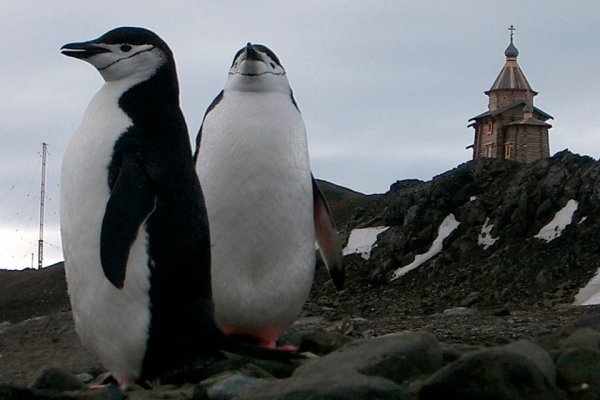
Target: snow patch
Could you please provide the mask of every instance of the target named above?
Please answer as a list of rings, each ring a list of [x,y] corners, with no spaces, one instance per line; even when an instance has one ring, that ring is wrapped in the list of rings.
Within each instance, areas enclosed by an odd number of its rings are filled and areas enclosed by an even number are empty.
[[[390,228],[387,226],[380,226],[378,227],[373,227],[357,229],[352,230],[348,242],[343,250],[343,254],[344,256],[352,254],[360,254],[363,259],[368,260],[372,249],[375,245],[379,234]]]
[[[574,304],[583,306],[588,305],[595,305],[600,304],[600,270],[599,268],[595,275],[588,283],[585,287],[581,288],[575,297]]]
[[[477,196],[471,196],[469,200],[472,201],[473,201],[477,200]]]
[[[560,237],[562,232],[567,225],[571,224],[573,215],[578,207],[578,201],[571,199],[567,203],[563,208],[556,213],[554,219],[540,230],[541,231],[533,237],[544,240],[548,243],[558,237]]]
[[[583,217],[582,217],[578,223],[579,224],[580,224],[584,223],[587,219],[589,217],[585,216]]]
[[[449,214],[440,225],[438,229],[438,235],[427,252],[422,254],[416,255],[413,262],[405,266],[399,268],[395,271],[391,281],[399,278],[412,270],[417,268],[443,250],[443,242],[460,224],[453,214]]]
[[[489,224],[489,218],[487,218],[482,228],[478,238],[478,244],[482,246],[484,250],[487,250],[490,246],[494,245],[498,238],[492,237],[491,232],[494,226],[493,224]]]

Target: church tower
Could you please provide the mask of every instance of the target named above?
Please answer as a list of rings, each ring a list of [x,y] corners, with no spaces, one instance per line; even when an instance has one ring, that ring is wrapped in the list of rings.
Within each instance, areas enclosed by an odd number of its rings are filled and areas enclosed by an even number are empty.
[[[533,105],[533,99],[538,93],[532,89],[517,61],[519,53],[513,42],[514,28],[512,24],[509,29],[510,33],[510,45],[505,49],[506,62],[492,86],[485,94],[489,97],[488,111],[471,118],[469,122],[473,121],[469,126],[475,128],[475,138],[472,146],[474,159],[486,157],[508,159],[528,163],[549,156],[549,146],[548,131],[552,126],[545,122],[553,117]]]

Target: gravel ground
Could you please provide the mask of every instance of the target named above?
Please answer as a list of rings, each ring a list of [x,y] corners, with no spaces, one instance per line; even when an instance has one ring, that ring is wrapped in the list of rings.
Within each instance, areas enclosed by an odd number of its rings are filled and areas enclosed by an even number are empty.
[[[566,336],[577,321],[586,318],[597,318],[600,325],[600,306],[578,307],[562,304],[546,308],[538,307],[522,310],[510,310],[506,309],[486,310],[451,308],[445,313],[412,315],[400,304],[393,287],[370,287],[355,280],[350,269],[348,289],[337,293],[322,270],[317,273],[315,286],[302,315],[290,329],[287,337],[319,330],[332,331],[356,338],[377,336],[405,330],[430,332],[442,342],[467,346],[492,346],[526,338],[544,342],[560,336]],[[27,384],[42,366],[58,364],[66,365],[76,370],[80,366],[93,364],[93,357],[85,352],[78,343],[69,310],[62,266],[58,265],[49,269],[40,271],[0,271],[0,383]],[[470,313],[465,315],[447,315],[464,312]]]

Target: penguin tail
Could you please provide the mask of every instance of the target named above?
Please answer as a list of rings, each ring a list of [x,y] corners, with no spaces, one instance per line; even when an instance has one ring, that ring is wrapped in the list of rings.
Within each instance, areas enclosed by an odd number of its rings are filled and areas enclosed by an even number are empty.
[[[306,358],[297,351],[292,351],[262,347],[256,344],[247,342],[234,335],[227,335],[219,328],[214,319],[212,302],[204,300],[199,300],[194,310],[194,315],[202,317],[197,325],[197,337],[204,339],[199,341],[194,342],[197,347],[194,353],[201,356],[212,355],[220,351],[232,353],[253,358],[277,361],[290,361],[296,359]]]

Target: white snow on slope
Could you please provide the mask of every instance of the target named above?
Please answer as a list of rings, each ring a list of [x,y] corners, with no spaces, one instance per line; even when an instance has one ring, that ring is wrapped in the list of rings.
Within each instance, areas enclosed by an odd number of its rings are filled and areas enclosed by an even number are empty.
[[[571,199],[567,203],[563,208],[556,213],[554,219],[540,230],[541,231],[533,237],[544,240],[548,243],[560,236],[565,227],[571,223],[573,215],[578,207],[578,201]]]
[[[487,217],[485,222],[478,237],[478,244],[482,246],[484,250],[487,250],[490,246],[494,245],[498,238],[492,237],[491,232],[494,226],[493,224],[488,225],[489,221]]]
[[[376,236],[390,228],[386,226],[380,226],[378,227],[373,227],[357,229],[352,230],[348,242],[343,250],[343,254],[344,256],[352,254],[360,254],[363,259],[368,260],[372,249],[374,247],[378,237]]]
[[[595,275],[588,283],[585,287],[581,288],[575,297],[574,305],[593,305],[600,304],[600,270],[599,268]]]
[[[391,281],[399,278],[412,270],[417,268],[443,250],[443,242],[460,224],[453,214],[449,214],[440,225],[438,229],[438,235],[427,252],[422,254],[416,255],[413,262],[405,266],[399,268],[395,271]]]

